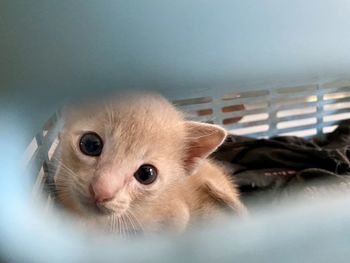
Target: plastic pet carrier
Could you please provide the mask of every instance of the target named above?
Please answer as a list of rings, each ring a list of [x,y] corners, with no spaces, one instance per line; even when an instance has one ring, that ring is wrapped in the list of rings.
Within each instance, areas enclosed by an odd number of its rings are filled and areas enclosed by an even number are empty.
[[[160,92],[186,113],[190,119],[221,125],[234,134],[258,138],[266,138],[276,135],[290,135],[309,137],[330,133],[336,128],[339,121],[350,118],[350,17],[350,4],[346,1],[158,1],[46,1],[5,1],[0,2],[0,37],[1,143],[0,261],[9,262],[201,262],[295,262],[299,261],[314,262],[346,261],[350,239],[347,234],[350,227],[346,196],[309,205],[302,202],[277,210],[268,210],[246,221],[235,221],[220,228],[208,229],[172,239],[165,237],[154,237],[127,242],[119,239],[90,243],[66,221],[49,213],[41,213],[42,203],[38,207],[27,204],[46,195],[44,209],[53,210],[50,186],[53,182],[53,156],[57,153],[58,135],[63,123],[60,110],[67,100],[103,96],[126,89],[151,89]]]

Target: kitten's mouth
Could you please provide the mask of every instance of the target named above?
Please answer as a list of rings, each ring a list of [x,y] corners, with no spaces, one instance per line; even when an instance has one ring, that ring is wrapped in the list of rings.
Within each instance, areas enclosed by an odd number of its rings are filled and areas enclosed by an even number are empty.
[[[95,203],[96,208],[100,214],[105,215],[111,215],[109,214],[115,213],[115,211],[107,207],[103,204]]]
[[[99,215],[103,215],[108,216],[113,214],[117,216],[122,216],[126,210],[126,207],[118,206],[113,206],[113,208],[111,208],[104,204],[95,204],[95,213],[96,211]]]
[[[82,202],[85,208],[91,212],[95,214],[104,216],[105,215],[110,215],[113,213],[115,213],[115,211],[109,208],[102,204],[96,203],[92,201],[88,201],[86,202]]]
[[[98,215],[105,216],[107,216],[113,214],[120,215],[124,214],[125,210],[126,210],[126,206],[121,206],[108,204],[102,203],[97,203],[95,202],[91,199],[80,194],[79,193],[78,198],[82,206],[91,213]]]

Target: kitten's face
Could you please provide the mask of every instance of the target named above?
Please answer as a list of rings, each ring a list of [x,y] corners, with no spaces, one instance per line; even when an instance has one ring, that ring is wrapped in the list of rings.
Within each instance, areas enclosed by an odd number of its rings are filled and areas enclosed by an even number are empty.
[[[74,209],[87,214],[99,216],[105,216],[112,213],[122,215],[144,205],[149,201],[156,197],[159,192],[167,189],[185,176],[182,158],[185,146],[185,138],[183,120],[181,114],[165,100],[159,97],[147,96],[142,98],[136,97],[79,109],[67,116],[65,127],[61,135],[61,154],[59,170],[56,175],[56,182],[59,198]]]

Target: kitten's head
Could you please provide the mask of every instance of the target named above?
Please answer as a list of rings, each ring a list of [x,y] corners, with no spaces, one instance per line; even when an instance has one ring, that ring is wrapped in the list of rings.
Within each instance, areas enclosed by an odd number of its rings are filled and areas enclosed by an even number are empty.
[[[221,144],[226,134],[224,130],[214,125],[185,121],[181,113],[160,95],[140,94],[110,99],[101,103],[83,105],[75,109],[68,110],[65,114],[65,126],[61,133],[61,155],[58,169],[55,180],[59,199],[68,206],[82,213],[104,216],[112,213],[120,215],[131,209],[136,209],[145,205],[161,192],[171,188],[186,176],[193,173],[201,160],[205,158]]]

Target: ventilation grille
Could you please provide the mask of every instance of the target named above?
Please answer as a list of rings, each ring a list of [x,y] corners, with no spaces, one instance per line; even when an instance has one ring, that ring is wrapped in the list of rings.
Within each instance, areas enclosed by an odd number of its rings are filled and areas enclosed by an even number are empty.
[[[46,196],[46,202],[47,210],[51,208],[53,203],[52,200],[54,191],[51,187],[53,186],[53,174],[57,165],[57,155],[58,153],[57,148],[59,144],[59,132],[62,127],[62,122],[59,113],[56,113],[46,122],[42,129],[32,140],[25,152],[22,162],[24,166],[28,170],[34,175],[36,175],[33,185],[32,198],[36,201],[44,193]]]
[[[342,120],[350,118],[350,83],[334,83],[336,84],[299,86],[299,87],[280,88],[242,92],[235,92],[224,94],[217,98],[208,96],[174,101],[174,104],[184,111],[190,119],[210,123],[214,123],[226,127],[231,133],[239,135],[247,135],[257,137],[264,137],[278,135],[310,136],[318,134],[327,133],[332,131],[337,127],[336,123]]]

